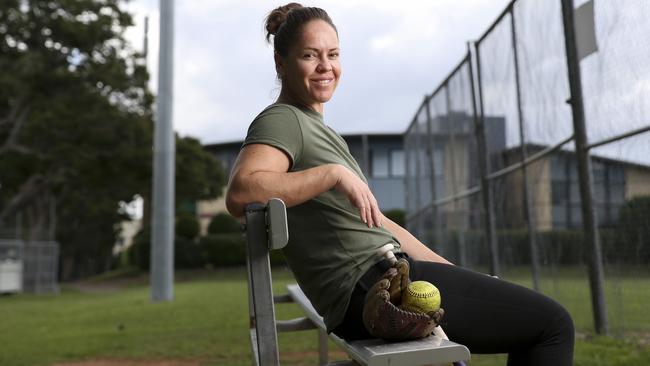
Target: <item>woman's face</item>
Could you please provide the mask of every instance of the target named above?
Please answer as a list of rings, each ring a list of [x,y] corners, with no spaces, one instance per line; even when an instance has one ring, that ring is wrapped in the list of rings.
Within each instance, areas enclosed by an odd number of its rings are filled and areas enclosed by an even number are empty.
[[[337,33],[327,22],[320,20],[314,20],[305,24],[296,44],[289,51],[287,57],[283,58],[276,54],[276,68],[283,82],[283,88],[282,93],[292,101],[308,107],[322,113],[322,104],[330,100],[337,86],[341,71],[339,60],[339,45]]]

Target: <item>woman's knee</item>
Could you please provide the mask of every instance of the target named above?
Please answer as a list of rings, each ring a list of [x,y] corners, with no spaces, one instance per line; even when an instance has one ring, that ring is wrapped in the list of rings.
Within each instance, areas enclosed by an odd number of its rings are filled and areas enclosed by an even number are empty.
[[[575,333],[574,322],[569,312],[559,303],[555,303],[555,307],[552,319],[555,320],[548,323],[547,333],[554,341],[561,342],[568,342],[572,346],[574,341]]]

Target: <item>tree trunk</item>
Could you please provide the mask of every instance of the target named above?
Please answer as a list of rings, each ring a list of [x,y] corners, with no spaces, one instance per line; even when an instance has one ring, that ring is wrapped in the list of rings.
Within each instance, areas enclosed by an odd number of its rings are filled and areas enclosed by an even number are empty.
[[[47,187],[47,183],[45,177],[40,174],[34,174],[23,183],[18,192],[0,212],[0,224],[9,217],[15,214],[22,209],[27,206],[37,198]]]

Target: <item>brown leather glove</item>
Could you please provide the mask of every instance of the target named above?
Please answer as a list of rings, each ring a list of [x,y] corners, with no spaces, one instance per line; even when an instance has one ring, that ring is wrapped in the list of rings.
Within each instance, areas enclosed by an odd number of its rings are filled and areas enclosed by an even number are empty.
[[[403,258],[398,260],[394,267],[388,269],[379,281],[371,287],[366,295],[363,316],[364,325],[371,335],[387,340],[409,340],[422,338],[430,335],[435,327],[439,324],[444,312],[442,308],[428,314],[406,311],[399,308],[401,302],[402,294],[410,283],[408,262]]]

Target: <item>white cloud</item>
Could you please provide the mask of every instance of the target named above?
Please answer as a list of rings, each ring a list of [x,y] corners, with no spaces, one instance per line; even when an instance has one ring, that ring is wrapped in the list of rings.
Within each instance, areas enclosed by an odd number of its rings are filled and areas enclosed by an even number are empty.
[[[326,108],[326,120],[334,129],[344,132],[403,132],[425,93],[430,92],[451,70],[466,52],[466,41],[478,37],[507,4],[507,0],[381,1],[360,0],[342,1],[329,0],[320,2],[303,2],[307,6],[320,6],[328,11],[339,30],[343,52],[343,78],[336,96]],[[174,121],[176,130],[183,135],[191,135],[207,143],[242,139],[251,120],[264,106],[273,102],[277,91],[271,48],[264,43],[263,20],[273,7],[282,5],[289,1],[233,0],[175,1],[175,58]],[[126,33],[137,49],[142,45],[144,16],[149,15],[149,63],[153,91],[157,84],[159,0],[132,0],[126,7],[135,14],[136,26]]]

